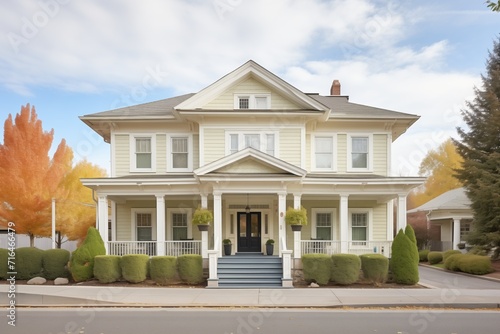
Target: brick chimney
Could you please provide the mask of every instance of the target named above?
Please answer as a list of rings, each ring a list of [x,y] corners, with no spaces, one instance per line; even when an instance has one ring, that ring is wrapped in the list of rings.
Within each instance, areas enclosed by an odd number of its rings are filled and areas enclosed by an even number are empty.
[[[335,79],[332,84],[330,91],[330,95],[334,96],[338,96],[341,95],[341,85],[339,80]]]

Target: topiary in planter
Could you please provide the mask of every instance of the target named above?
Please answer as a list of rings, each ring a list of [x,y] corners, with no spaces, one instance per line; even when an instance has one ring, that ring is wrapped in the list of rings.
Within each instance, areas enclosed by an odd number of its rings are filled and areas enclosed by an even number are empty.
[[[441,252],[432,251],[430,252],[429,252],[427,257],[428,257],[429,264],[437,264],[443,261],[443,253]]]
[[[0,249],[0,280],[9,278],[8,277],[7,272],[9,272],[8,267],[8,255],[9,251],[7,249],[1,248]]]
[[[118,281],[122,276],[120,263],[121,261],[121,257],[116,255],[99,255],[94,258],[94,277],[99,280],[100,283],[112,283]]]
[[[443,262],[445,262],[449,256],[457,254],[463,254],[458,250],[448,250],[443,253]]]
[[[306,254],[302,256],[302,260],[304,279],[307,283],[315,282],[320,285],[326,285],[329,281],[332,274],[332,257],[326,254]]]
[[[361,267],[363,274],[364,278],[374,284],[380,284],[384,283],[387,279],[389,266],[389,260],[384,256],[380,254],[365,254],[359,256],[361,261]]]
[[[307,211],[304,207],[299,208],[301,209],[297,209],[290,207],[286,210],[285,218],[285,222],[289,225],[306,225],[308,224]]]
[[[164,285],[175,279],[177,275],[177,261],[176,257],[172,256],[155,256],[150,259],[150,273],[151,279],[155,281],[158,285]]]
[[[123,278],[127,281],[131,283],[139,283],[145,281],[147,277],[148,271],[149,256],[145,254],[131,254],[127,255],[124,255],[121,257],[120,264],[121,269]]]
[[[426,249],[424,250],[420,250],[419,253],[419,262],[427,262],[428,260],[428,255],[430,251]]]
[[[359,278],[361,266],[361,261],[358,255],[352,254],[335,254],[331,256],[332,264],[331,281],[338,284],[343,285],[347,285],[352,284],[357,282]]]
[[[16,278],[22,280],[28,280],[34,277],[41,276],[42,274],[42,263],[43,251],[37,248],[31,247],[22,247],[15,250],[15,268],[17,272]]]
[[[69,274],[67,267],[70,256],[70,251],[63,249],[48,249],[43,252],[42,260],[43,270],[43,275],[46,279],[53,280],[59,277],[68,278]]]
[[[418,251],[415,244],[407,236],[401,229],[396,236],[392,244],[392,255],[390,265],[393,279],[397,284],[413,285],[419,282],[418,259]]]
[[[203,275],[202,259],[201,255],[195,254],[185,254],[187,255],[182,255],[177,258],[177,267],[179,276],[182,281],[189,284],[198,284],[204,282]]]
[[[93,226],[88,229],[87,235],[83,243],[72,254],[70,262],[70,270],[72,277],[75,282],[87,281],[93,277],[94,258],[98,255],[105,255],[106,253],[104,243],[98,231]]]

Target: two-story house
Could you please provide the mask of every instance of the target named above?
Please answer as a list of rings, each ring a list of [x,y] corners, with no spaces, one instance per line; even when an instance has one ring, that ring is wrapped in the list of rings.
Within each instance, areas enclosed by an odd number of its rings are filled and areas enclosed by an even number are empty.
[[[82,120],[111,145],[111,176],[107,178],[82,179],[84,185],[95,190],[98,201],[98,227],[110,254],[122,254],[142,250],[151,255],[177,255],[184,252],[201,253],[206,259],[209,249],[215,257],[221,257],[222,239],[231,239],[234,253],[264,251],[266,239],[274,239],[279,256],[292,250],[294,259],[307,252],[348,253],[360,254],[374,252],[389,255],[394,230],[393,211],[397,207],[397,229],[406,226],[406,197],[409,191],[423,182],[423,178],[391,176],[391,144],[420,117],[414,115],[352,103],[347,96],[341,95],[339,82],[334,80],[329,96],[304,93],[253,61],[249,61],[197,93],[173,97],[158,101],[82,116]],[[284,222],[286,207],[307,208],[309,223],[297,237]],[[200,206],[214,211],[213,225],[205,238],[190,222],[194,210]],[[111,223],[108,229],[108,202],[111,203]]]

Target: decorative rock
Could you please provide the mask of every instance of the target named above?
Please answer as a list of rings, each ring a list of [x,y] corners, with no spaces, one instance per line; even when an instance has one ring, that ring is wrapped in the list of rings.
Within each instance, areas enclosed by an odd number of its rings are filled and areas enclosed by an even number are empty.
[[[42,285],[46,283],[46,279],[42,277],[35,277],[31,279],[26,283],[29,285]]]
[[[309,287],[314,288],[319,288],[319,285],[317,283],[313,282],[309,285]]]
[[[67,278],[63,278],[59,277],[54,280],[54,285],[66,285],[70,282],[69,281]]]

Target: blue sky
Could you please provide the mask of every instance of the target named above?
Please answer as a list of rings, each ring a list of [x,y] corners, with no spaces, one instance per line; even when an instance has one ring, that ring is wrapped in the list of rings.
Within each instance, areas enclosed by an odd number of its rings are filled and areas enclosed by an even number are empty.
[[[473,98],[473,87],[481,84],[480,76],[484,71],[488,51],[500,33],[500,13],[492,13],[481,0],[444,1],[416,0],[390,1],[347,0],[214,0],[166,1],[154,0],[136,1],[128,0],[88,1],[50,0],[22,1],[3,1],[0,6],[0,119],[3,123],[9,113],[16,114],[25,103],[34,104],[45,130],[54,129],[56,144],[64,137],[75,152],[76,159],[86,159],[109,170],[109,147],[77,118],[82,115],[198,91],[250,59],[254,60],[303,91],[327,94],[333,78],[342,82],[342,93],[350,96],[350,101],[420,115],[421,119],[393,144],[392,174],[397,175],[416,175],[420,161],[428,150],[437,146],[449,136],[456,136],[455,126],[463,126],[459,112],[467,99]],[[3,125],[0,133],[3,143]]]

